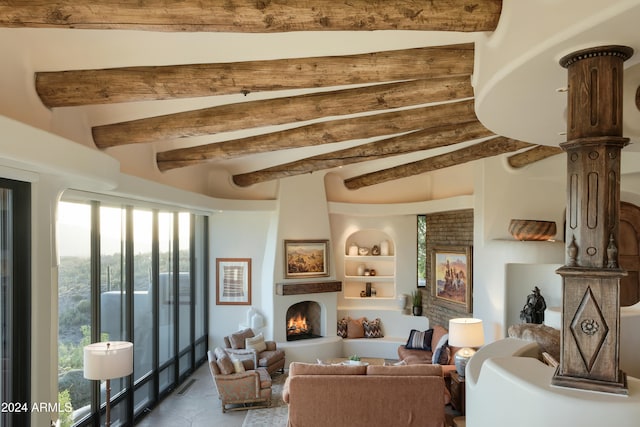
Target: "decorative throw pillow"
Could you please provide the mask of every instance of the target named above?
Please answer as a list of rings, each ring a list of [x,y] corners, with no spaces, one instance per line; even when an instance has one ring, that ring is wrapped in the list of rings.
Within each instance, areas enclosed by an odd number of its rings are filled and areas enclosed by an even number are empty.
[[[245,368],[241,360],[236,358],[231,358],[231,362],[232,361],[235,373],[241,373],[245,372]]]
[[[226,351],[219,347],[214,350],[215,355],[217,359],[217,363],[218,367],[223,375],[227,375],[234,372],[234,366],[232,361],[230,357]]]
[[[244,330],[234,333],[229,336],[229,340],[232,348],[235,349],[245,349],[245,342],[246,338],[254,337],[254,332],[249,328],[244,329]]]
[[[450,350],[448,344],[448,334],[444,334],[440,339],[436,346],[436,348],[433,352],[432,361],[433,364],[437,364],[444,365],[448,364],[450,357]]]
[[[337,322],[337,336],[344,338],[348,337],[347,336],[347,326],[348,322],[346,318],[343,318]]]
[[[424,331],[420,331],[412,329],[409,337],[405,346],[408,349],[417,349],[421,350],[432,351],[431,343],[433,334],[433,329],[429,329]]]
[[[365,338],[381,338],[384,336],[382,332],[381,325],[381,321],[379,317],[374,320],[369,320],[365,319],[363,322],[363,326],[364,330]]]
[[[365,319],[364,317],[359,319],[354,319],[348,318],[347,329],[347,338],[365,338],[363,323]]]
[[[246,338],[245,341],[245,348],[250,350],[254,350],[259,353],[264,352],[267,348],[264,337],[262,332],[254,337]]]

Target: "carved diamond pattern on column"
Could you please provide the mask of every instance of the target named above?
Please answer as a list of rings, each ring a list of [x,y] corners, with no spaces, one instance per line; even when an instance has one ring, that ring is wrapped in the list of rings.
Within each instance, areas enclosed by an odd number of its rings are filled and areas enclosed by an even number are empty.
[[[627,273],[618,267],[616,246],[619,239],[620,199],[620,152],[630,139],[622,137],[622,78],[623,62],[633,54],[633,49],[623,46],[601,46],[575,52],[562,58],[559,63],[568,69],[568,84],[567,141],[560,146],[567,151],[567,220],[566,241],[570,241],[566,265],[556,271],[563,277],[563,296],[561,360],[552,381],[553,385],[596,391],[628,395],[626,375],[619,367],[620,331],[620,281]]]
[[[590,287],[588,287],[571,323],[571,332],[576,342],[580,354],[589,372],[591,371],[604,342],[609,330],[606,320],[594,296]]]

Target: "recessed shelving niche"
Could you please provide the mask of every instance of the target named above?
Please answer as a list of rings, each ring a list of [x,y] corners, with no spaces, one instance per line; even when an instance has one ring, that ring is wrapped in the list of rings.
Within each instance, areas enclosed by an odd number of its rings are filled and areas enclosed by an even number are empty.
[[[354,232],[346,239],[344,251],[344,269],[343,290],[345,298],[370,299],[394,299],[396,295],[395,288],[396,266],[395,245],[392,239],[383,231],[372,229],[366,229]],[[366,290],[366,282],[371,283],[371,287],[375,289],[376,297],[361,297],[360,292]],[[354,255],[353,245],[369,250],[366,255]],[[375,275],[364,275],[363,270],[370,270],[375,270]],[[372,253],[375,245],[381,252],[380,256]],[[385,245],[385,241],[387,248],[385,252]]]

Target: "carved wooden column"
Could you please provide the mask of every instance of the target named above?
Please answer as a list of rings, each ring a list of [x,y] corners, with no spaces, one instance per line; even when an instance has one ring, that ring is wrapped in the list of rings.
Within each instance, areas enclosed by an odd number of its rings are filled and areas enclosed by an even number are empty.
[[[552,380],[554,385],[627,395],[626,374],[619,369],[619,335],[620,313],[619,295],[620,279],[627,273],[618,266],[617,249],[620,207],[620,156],[622,148],[629,142],[628,138],[622,137],[622,114],[623,62],[633,54],[632,48],[620,46],[605,46],[578,51],[561,59],[560,64],[568,70],[568,139],[561,146],[567,153],[567,191],[566,240],[569,244],[565,266],[556,271],[563,277],[563,310],[560,364]]]

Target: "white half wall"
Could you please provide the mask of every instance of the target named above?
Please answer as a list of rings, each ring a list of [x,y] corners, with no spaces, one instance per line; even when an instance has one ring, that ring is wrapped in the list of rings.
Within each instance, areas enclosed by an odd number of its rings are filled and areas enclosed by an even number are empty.
[[[505,339],[486,345],[476,353],[467,366],[466,385],[466,422],[469,427],[510,427],[514,426],[523,427],[609,426],[636,427],[640,418],[640,380],[628,376],[628,396],[606,393],[599,393],[563,387],[552,386],[551,382],[555,369],[545,364],[534,357],[522,357],[534,354],[530,349],[537,348],[537,344],[523,340]]]

